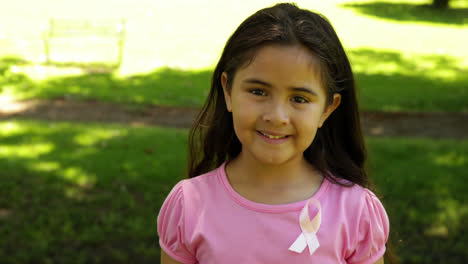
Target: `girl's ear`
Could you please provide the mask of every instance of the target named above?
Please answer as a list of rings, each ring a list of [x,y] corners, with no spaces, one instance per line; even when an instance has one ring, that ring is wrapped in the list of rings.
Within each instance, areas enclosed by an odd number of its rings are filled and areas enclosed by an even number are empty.
[[[331,114],[337,109],[341,102],[341,96],[339,93],[335,93],[333,96],[333,102],[327,106],[326,107],[324,112],[321,117],[320,122],[318,127],[321,128],[324,123]]]
[[[227,83],[228,77],[226,72],[223,72],[221,76],[221,82],[223,89],[224,96],[226,105],[229,112],[232,112],[231,93],[231,92],[227,87]]]

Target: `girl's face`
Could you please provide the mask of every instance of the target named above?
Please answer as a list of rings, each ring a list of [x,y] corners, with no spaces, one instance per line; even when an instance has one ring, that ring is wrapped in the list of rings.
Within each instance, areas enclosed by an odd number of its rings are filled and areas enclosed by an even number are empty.
[[[228,111],[232,112],[235,132],[242,145],[242,155],[256,160],[264,164],[279,165],[290,161],[303,159],[303,153],[311,144],[315,137],[318,128],[320,128],[330,114],[339,106],[341,98],[339,94],[334,94],[332,103],[328,106],[326,92],[319,79],[319,72],[317,59],[303,46],[287,46],[269,45],[258,50],[254,59],[250,64],[237,70],[230,90],[226,85],[228,76],[224,72],[221,79]]]

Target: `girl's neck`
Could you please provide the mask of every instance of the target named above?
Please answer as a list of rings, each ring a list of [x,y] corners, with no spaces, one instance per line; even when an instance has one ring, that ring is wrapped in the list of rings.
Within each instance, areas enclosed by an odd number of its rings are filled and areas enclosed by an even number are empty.
[[[229,179],[238,183],[247,184],[253,187],[266,188],[272,188],[279,187],[286,188],[308,182],[320,183],[322,180],[322,176],[315,170],[313,166],[303,158],[291,160],[284,163],[276,165],[260,163],[260,162],[249,157],[241,152],[238,157],[237,157],[227,165],[227,170]]]
[[[256,160],[247,157],[241,154],[232,161],[227,164],[225,168],[228,180],[235,191],[245,198],[251,201],[264,204],[286,204],[305,200],[312,196],[321,186],[323,179],[321,175],[304,159],[295,160],[276,166],[261,163]]]

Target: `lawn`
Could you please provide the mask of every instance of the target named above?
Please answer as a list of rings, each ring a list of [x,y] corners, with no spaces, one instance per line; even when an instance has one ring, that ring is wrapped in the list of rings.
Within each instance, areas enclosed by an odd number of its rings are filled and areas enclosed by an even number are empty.
[[[367,140],[369,149],[370,165],[370,173],[383,196],[382,200],[385,205],[390,217],[393,243],[402,263],[466,263],[468,259],[466,248],[468,244],[468,239],[466,235],[468,218],[467,191],[468,186],[465,177],[468,167],[468,141],[417,139],[383,139],[371,138]]]
[[[2,263],[157,263],[159,256],[156,233],[156,216],[164,198],[172,186],[182,175],[185,162],[186,131],[157,128],[139,128],[94,124],[47,123],[30,121],[0,121],[0,190],[0,257]]]
[[[161,204],[173,185],[183,175],[185,160],[187,131],[183,130],[98,124],[50,123],[35,121],[12,121],[0,121],[0,186],[3,190],[0,194],[0,258],[3,263],[27,263],[40,261],[46,263],[69,263],[73,258],[73,263],[158,263],[159,253],[156,234],[156,215]],[[468,199],[466,180],[462,177],[468,168],[468,141],[368,138],[370,171],[389,213],[394,244],[403,263],[464,263],[468,258],[466,247],[468,243],[465,224],[468,219],[468,206],[462,202]]]
[[[275,1],[225,1],[217,3],[206,0],[194,2],[188,1],[168,1],[164,2],[140,1],[136,4],[120,1],[92,3],[88,0],[63,4],[50,0],[45,0],[39,6],[33,5],[25,6],[16,1],[6,3],[0,13],[0,84],[0,97],[17,99],[69,97],[79,99],[96,99],[122,103],[162,104],[166,105],[200,107],[208,91],[212,70],[228,37],[242,20],[257,9],[273,4]],[[453,9],[446,12],[438,12],[421,5],[430,1],[411,1],[391,0],[385,1],[297,1],[300,6],[324,13],[332,22],[349,54],[360,89],[360,100],[363,110],[402,111],[467,111],[468,90],[468,51],[465,46],[468,39],[468,22],[464,19],[468,9],[468,4],[460,0],[452,0]],[[41,32],[46,28],[49,17],[86,18],[102,18],[104,8],[108,17],[127,19],[127,37],[124,50],[124,62],[119,71],[107,74],[97,72],[92,68],[60,68],[41,65],[43,53]]]
[[[187,131],[178,129],[89,123],[51,123],[29,120],[0,120],[0,225],[0,263],[159,263],[159,248],[156,235],[156,215],[165,197],[175,183],[183,177],[186,157]],[[76,100],[95,100],[142,106],[150,104],[191,107],[201,107],[208,91],[212,71],[227,38],[242,20],[257,9],[274,4],[271,0],[208,1],[89,0],[39,1],[18,0],[2,3],[0,10],[0,104],[10,100],[64,98]],[[398,111],[455,111],[468,112],[468,1],[452,0],[452,10],[438,12],[421,5],[427,0],[345,1],[297,1],[300,6],[321,11],[331,20],[345,46],[356,75],[360,105],[363,110]],[[468,199],[468,184],[464,176],[468,170],[468,140],[438,140],[419,138],[368,138],[369,170],[390,216],[393,243],[402,263],[468,263],[467,245]],[[127,18],[127,32],[123,63],[118,71],[106,72],[101,66],[63,67],[43,64],[42,33],[50,17],[92,19],[104,17],[104,9],[106,18]]]
[[[150,73],[139,74],[123,77],[108,73],[71,74],[64,76],[57,76],[40,79],[30,78],[38,68],[16,58],[5,58],[0,60],[0,73],[3,68],[3,76],[0,76],[0,96],[17,100],[36,99],[65,98],[80,100],[98,99],[97,100],[127,104],[145,104],[177,106],[201,107],[208,92],[212,69],[189,70],[175,69],[166,67],[158,69]],[[418,56],[420,55],[403,56],[399,53],[387,51],[377,51],[370,49],[358,49],[349,52],[356,74],[360,106],[364,110],[397,111],[457,111],[468,112],[468,70],[458,68],[456,59],[438,55]],[[21,64],[25,72],[20,71]],[[27,74],[28,70],[33,73]]]
[[[103,101],[127,104],[148,104],[174,106],[180,106],[201,107],[208,92],[211,70],[183,70],[164,67],[150,73],[134,75],[126,77],[119,77],[109,73],[67,74],[38,80],[25,73],[5,70],[4,77],[0,76],[0,88],[3,83],[3,97],[17,100],[36,99],[65,98],[79,100],[97,99]],[[15,65],[28,63],[15,58],[8,58],[0,61],[0,73],[3,65]],[[11,66],[4,66],[3,68],[11,68]],[[33,72],[35,66],[31,66]],[[59,72],[63,69],[55,69]]]

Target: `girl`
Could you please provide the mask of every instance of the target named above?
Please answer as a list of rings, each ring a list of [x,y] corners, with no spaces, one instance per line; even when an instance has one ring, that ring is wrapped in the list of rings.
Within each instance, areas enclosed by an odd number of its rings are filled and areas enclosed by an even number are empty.
[[[333,28],[324,17],[290,4],[279,4],[259,11],[244,21],[228,40],[214,73],[208,98],[190,133],[189,140],[189,179],[179,182],[170,193],[163,205],[158,217],[158,230],[163,264],[174,263],[322,263],[382,263],[389,230],[389,222],[383,206],[372,192],[368,190],[368,179],[364,169],[365,149],[360,127],[354,80],[349,61]]]

